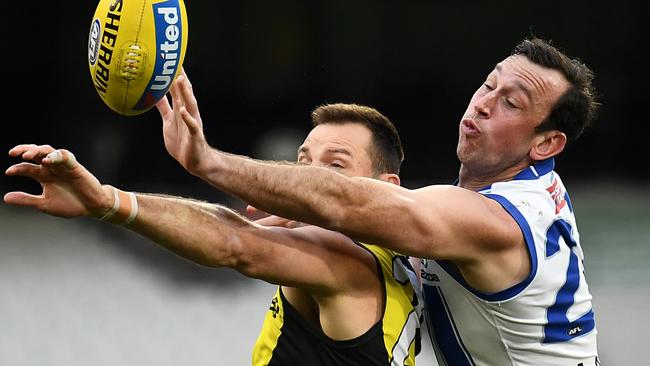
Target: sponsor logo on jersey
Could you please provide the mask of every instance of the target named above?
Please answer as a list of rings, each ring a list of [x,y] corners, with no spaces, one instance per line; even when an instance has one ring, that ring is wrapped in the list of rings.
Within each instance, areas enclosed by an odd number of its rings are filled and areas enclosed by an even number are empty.
[[[565,196],[565,192],[562,186],[558,182],[554,175],[552,178],[552,184],[545,189],[551,196],[551,197],[555,203],[556,208],[555,211],[556,214],[560,212],[560,211],[566,204]]]
[[[440,282],[440,281],[439,277],[435,274],[426,272],[425,270],[421,270],[421,278],[427,281],[436,282]]]
[[[97,39],[102,41],[94,46],[98,48],[94,57],[95,61],[91,61],[91,43],[96,21],[92,24],[89,44],[89,60],[94,67],[94,86],[102,98],[105,98],[106,91],[110,74],[110,65],[112,61],[113,52],[119,28],[122,8],[122,0],[115,0],[109,7],[104,25],[103,33],[99,28],[97,34]]]
[[[440,280],[437,274],[427,272],[426,269],[430,267],[430,262],[429,264],[430,259],[423,259],[421,262],[420,276],[423,280],[431,282],[440,282]]]
[[[181,45],[184,35],[182,33],[181,10],[180,5],[178,0],[170,0],[152,5],[154,18],[156,35],[156,55],[157,55],[151,80],[134,109],[148,109],[166,94],[177,71],[180,66],[181,52]]]

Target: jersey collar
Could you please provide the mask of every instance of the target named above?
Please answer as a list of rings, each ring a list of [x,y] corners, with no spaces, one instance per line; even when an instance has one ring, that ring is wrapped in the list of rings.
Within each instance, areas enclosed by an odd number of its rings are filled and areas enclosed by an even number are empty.
[[[543,160],[539,161],[532,165],[524,169],[515,176],[512,180],[534,180],[542,176],[547,174],[553,170],[555,166],[554,158],[550,158]],[[459,178],[456,178],[452,185],[457,186],[459,182]],[[479,190],[479,191],[483,191],[491,188],[491,185],[489,185]]]
[[[554,158],[549,158],[545,160],[539,161],[523,170],[514,177],[513,180],[533,180],[547,174],[553,170],[555,165]]]

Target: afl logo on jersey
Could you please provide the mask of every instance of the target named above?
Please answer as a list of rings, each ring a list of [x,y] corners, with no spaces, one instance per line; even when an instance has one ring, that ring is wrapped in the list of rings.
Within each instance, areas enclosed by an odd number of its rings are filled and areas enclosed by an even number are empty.
[[[579,326],[575,326],[577,327],[572,328],[567,331],[567,335],[571,336],[575,336],[580,333],[581,333],[583,329]]]
[[[101,32],[101,24],[99,19],[95,19],[92,23],[91,28],[89,33],[88,48],[88,59],[90,64],[94,65],[97,60],[100,44],[99,40]]]

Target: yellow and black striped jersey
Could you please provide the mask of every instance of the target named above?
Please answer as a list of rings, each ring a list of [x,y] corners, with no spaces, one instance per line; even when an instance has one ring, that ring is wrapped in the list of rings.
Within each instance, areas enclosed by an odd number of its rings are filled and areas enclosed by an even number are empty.
[[[321,366],[355,365],[364,366],[414,365],[416,356],[420,349],[421,304],[411,282],[414,277],[413,270],[406,257],[374,245],[360,244],[372,253],[378,264],[378,274],[384,288],[384,309],[382,318],[364,334],[354,339],[341,341],[332,340],[319,329],[305,319],[288,303],[280,286],[272,300],[271,305],[266,315],[262,330],[254,347],[252,361],[253,366],[293,366],[298,365]]]

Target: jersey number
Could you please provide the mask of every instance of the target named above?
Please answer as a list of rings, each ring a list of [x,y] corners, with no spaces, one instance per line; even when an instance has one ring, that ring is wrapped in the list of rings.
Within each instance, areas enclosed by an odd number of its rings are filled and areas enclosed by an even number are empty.
[[[559,219],[552,224],[549,228],[546,235],[546,258],[551,257],[560,250],[560,236],[569,248],[570,252],[569,262],[565,282],[558,292],[555,301],[547,310],[547,323],[544,327],[544,336],[543,343],[554,343],[568,341],[578,336],[590,332],[594,327],[594,317],[592,309],[574,321],[570,321],[567,316],[569,308],[575,303],[575,295],[579,286],[581,273],[579,269],[579,259],[573,250],[577,243],[571,233],[572,229],[570,224],[563,219]]]

